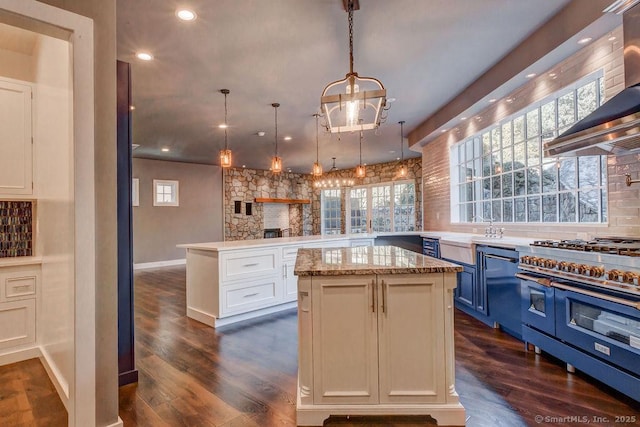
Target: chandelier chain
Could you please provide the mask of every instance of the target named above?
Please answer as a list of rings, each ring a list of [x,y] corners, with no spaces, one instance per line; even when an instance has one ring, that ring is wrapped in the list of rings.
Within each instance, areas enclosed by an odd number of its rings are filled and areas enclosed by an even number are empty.
[[[349,43],[350,65],[350,74],[354,74],[353,65],[354,61],[353,48],[353,10],[354,6],[353,4],[353,0],[348,0],[348,15],[349,37]]]

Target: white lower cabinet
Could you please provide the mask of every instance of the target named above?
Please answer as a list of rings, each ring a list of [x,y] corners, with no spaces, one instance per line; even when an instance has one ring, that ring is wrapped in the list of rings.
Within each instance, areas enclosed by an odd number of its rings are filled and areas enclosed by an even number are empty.
[[[331,415],[430,415],[438,421],[438,425],[464,425],[465,413],[455,390],[453,327],[453,291],[455,287],[455,273],[422,273],[418,274],[386,274],[323,276],[300,276],[299,281],[298,315],[299,363],[297,401],[297,424],[301,426],[319,426]]]
[[[444,324],[442,275],[429,275],[409,275],[317,276],[312,278],[312,342],[313,404],[356,404],[445,402],[444,337],[438,326]]]
[[[36,299],[40,278],[40,265],[24,265],[18,266],[0,267],[0,353],[10,352],[34,345],[36,341]]]

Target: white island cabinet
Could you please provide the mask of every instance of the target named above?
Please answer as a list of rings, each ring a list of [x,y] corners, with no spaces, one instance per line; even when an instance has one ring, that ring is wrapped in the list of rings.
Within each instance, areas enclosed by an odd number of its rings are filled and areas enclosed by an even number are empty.
[[[188,244],[177,246],[186,249],[187,269],[186,283],[187,316],[210,326],[216,327],[296,307],[298,278],[293,274],[298,249],[308,247],[320,247],[324,248],[350,246],[353,239],[359,245],[365,244],[372,245],[375,237],[359,235],[353,238],[346,235],[337,236],[315,236]]]
[[[453,291],[456,286],[456,274],[462,267],[392,246],[376,246],[329,249],[303,249],[299,251],[295,271],[299,278],[299,373],[297,399],[297,423],[302,426],[320,425],[331,415],[430,415],[438,421],[438,425],[465,425],[465,412],[455,391],[453,328]]]

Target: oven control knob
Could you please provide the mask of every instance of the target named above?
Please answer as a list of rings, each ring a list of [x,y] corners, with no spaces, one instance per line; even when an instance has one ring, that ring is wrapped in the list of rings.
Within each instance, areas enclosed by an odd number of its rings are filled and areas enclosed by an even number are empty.
[[[640,275],[632,272],[627,271],[623,273],[623,280],[625,283],[634,284],[638,284],[640,276]]]
[[[564,271],[569,271],[569,263],[566,261],[561,261],[558,266],[558,269]]]
[[[613,280],[618,281],[622,273],[618,270],[614,270],[609,270],[607,273],[607,277],[609,280]]]
[[[520,262],[521,260],[521,263],[529,265],[531,262],[531,257],[529,256],[522,256]]]
[[[587,265],[583,264],[579,264],[577,267],[578,273],[582,275],[588,275],[590,267]]]
[[[550,259],[546,259],[544,262],[544,266],[549,269],[551,269],[556,268],[557,264],[557,261]]]
[[[599,277],[603,276],[605,271],[603,267],[593,266],[592,265],[589,269],[588,274],[589,276],[594,277]]]
[[[574,273],[578,273],[579,271],[579,265],[575,263],[569,263],[568,267],[568,271]]]

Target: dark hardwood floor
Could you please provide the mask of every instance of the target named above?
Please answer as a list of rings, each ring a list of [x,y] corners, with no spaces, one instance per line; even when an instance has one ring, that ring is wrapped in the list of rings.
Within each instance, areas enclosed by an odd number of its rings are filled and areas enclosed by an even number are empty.
[[[120,416],[126,426],[200,426],[245,427],[295,426],[295,410],[297,363],[297,318],[294,310],[217,329],[211,328],[185,317],[185,266],[135,271],[136,364],[139,370],[139,382],[120,388]],[[568,374],[563,364],[547,355],[538,355],[525,349],[521,342],[500,331],[489,328],[461,312],[456,312],[456,388],[467,411],[467,426],[530,426],[541,425],[576,426],[581,425],[622,426],[621,417],[636,416],[635,426],[640,423],[640,404],[581,374]],[[28,361],[0,368],[0,425],[65,425],[47,421],[31,422],[22,412],[18,403],[8,403],[7,399],[16,387],[4,379],[18,376],[34,362]],[[328,420],[326,426],[423,426],[432,424],[427,417],[381,418],[338,417]],[[64,411],[58,399],[58,405],[41,401],[42,408],[33,410],[33,419],[54,420]],[[39,397],[41,392],[24,387],[27,396],[34,390]]]

